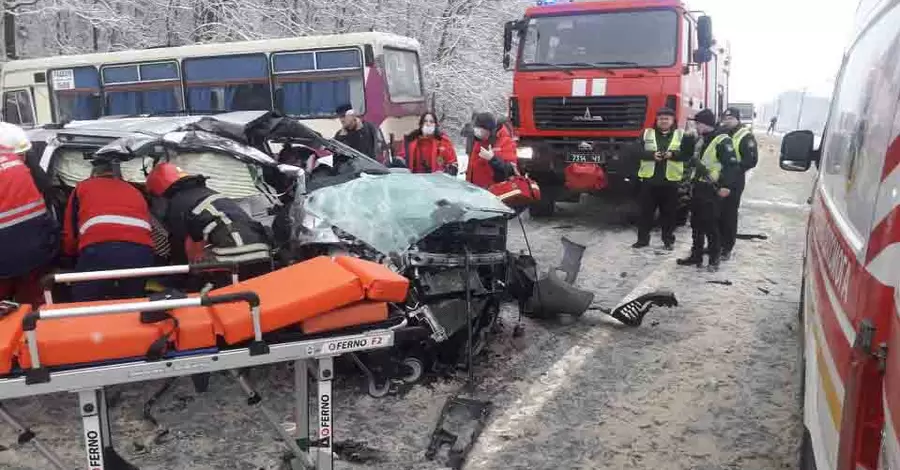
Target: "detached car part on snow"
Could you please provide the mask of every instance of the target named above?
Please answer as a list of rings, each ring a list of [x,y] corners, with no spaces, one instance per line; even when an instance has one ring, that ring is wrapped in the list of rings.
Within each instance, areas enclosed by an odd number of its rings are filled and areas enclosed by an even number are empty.
[[[283,265],[325,254],[345,253],[387,265],[412,281],[411,294],[402,308],[411,321],[426,327],[432,332],[429,339],[407,350],[390,352],[390,357],[355,358],[370,379],[369,392],[376,396],[387,393],[393,377],[416,382],[427,369],[439,363],[450,365],[465,363],[467,347],[466,308],[466,252],[471,266],[469,276],[475,337],[472,349],[477,354],[496,319],[507,276],[507,222],[515,213],[488,192],[443,174],[419,175],[390,169],[339,142],[328,139],[295,120],[269,112],[244,111],[208,116],[151,117],[80,121],[30,130],[35,146],[28,158],[36,158],[54,181],[56,194],[50,196],[59,215],[76,183],[89,177],[92,158],[113,158],[119,160],[123,178],[142,188],[147,173],[157,161],[172,161],[188,173],[207,175],[209,187],[238,202],[252,217],[271,229],[276,248],[275,259]],[[159,256],[165,260],[164,236],[157,234]],[[155,214],[162,202],[149,197]]]

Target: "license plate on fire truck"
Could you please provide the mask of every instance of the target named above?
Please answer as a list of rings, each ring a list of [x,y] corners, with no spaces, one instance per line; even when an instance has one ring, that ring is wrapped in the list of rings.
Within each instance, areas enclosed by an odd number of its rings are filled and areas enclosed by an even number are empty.
[[[572,163],[594,163],[598,164],[603,162],[603,158],[601,154],[580,152],[578,153],[571,153],[567,155],[567,162]]]

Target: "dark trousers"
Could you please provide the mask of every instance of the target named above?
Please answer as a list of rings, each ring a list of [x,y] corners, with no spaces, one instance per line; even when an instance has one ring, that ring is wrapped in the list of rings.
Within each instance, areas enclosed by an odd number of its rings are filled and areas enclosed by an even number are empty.
[[[720,222],[721,243],[723,251],[730,252],[734,247],[738,230],[739,209],[744,188],[743,175],[739,180],[736,188],[732,190],[728,197],[722,200],[722,204]]]
[[[79,254],[76,265],[76,271],[94,271],[148,267],[153,265],[154,261],[153,247],[127,242],[105,242],[87,246]],[[74,301],[88,301],[120,298],[143,297],[145,293],[145,287],[146,278],[131,279],[91,281],[72,284],[72,297]]]
[[[718,261],[721,253],[720,221],[722,199],[718,196],[717,191],[713,186],[705,183],[695,183],[693,189],[691,222],[693,242],[692,249],[692,256],[702,256],[705,244],[710,254],[710,262]]]
[[[645,181],[641,185],[639,200],[641,211],[641,216],[638,229],[638,241],[649,242],[657,210],[659,210],[662,239],[664,243],[674,243],[677,212],[679,197],[677,185],[673,184],[649,182]]]

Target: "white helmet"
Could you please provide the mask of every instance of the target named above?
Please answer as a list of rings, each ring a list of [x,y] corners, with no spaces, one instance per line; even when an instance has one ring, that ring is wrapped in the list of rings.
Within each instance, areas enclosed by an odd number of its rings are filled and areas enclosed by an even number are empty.
[[[23,129],[17,125],[5,122],[0,122],[0,153],[6,153],[23,154],[32,148],[32,143]]]

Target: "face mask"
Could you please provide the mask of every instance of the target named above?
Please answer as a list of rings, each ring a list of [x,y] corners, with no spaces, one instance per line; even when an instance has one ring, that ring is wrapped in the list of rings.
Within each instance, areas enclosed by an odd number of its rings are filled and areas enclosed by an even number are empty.
[[[421,129],[422,133],[425,135],[433,135],[435,131],[435,126],[431,125],[423,125]]]
[[[487,135],[487,130],[486,130],[482,128],[475,128],[474,131],[474,136],[478,139],[485,139]]]

